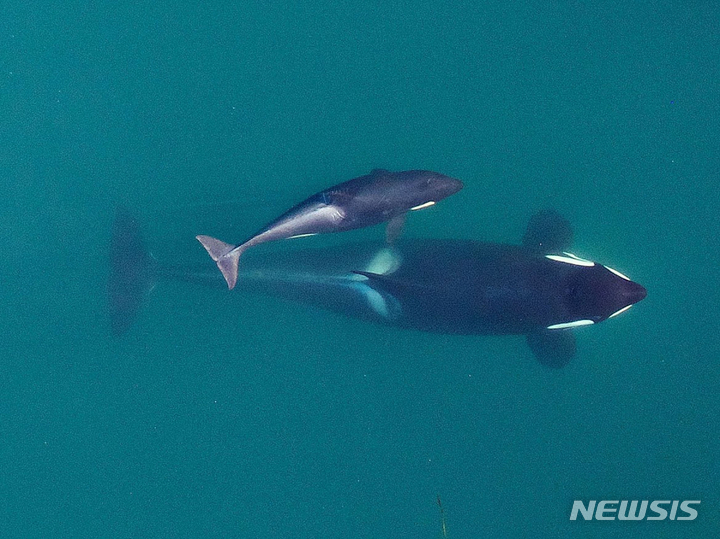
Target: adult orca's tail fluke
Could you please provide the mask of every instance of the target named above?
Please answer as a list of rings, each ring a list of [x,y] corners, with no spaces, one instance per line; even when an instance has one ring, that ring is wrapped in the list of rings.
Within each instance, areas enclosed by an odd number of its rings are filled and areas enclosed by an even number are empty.
[[[243,248],[232,245],[212,237],[203,235],[199,235],[195,237],[203,246],[211,257],[216,263],[227,283],[229,289],[233,289],[237,281],[239,256],[242,254]]]
[[[129,329],[137,315],[146,294],[154,285],[156,276],[156,264],[146,247],[139,224],[132,214],[125,207],[118,207],[113,225],[110,249],[110,271],[108,285],[109,311],[112,331],[115,336],[121,335]]]

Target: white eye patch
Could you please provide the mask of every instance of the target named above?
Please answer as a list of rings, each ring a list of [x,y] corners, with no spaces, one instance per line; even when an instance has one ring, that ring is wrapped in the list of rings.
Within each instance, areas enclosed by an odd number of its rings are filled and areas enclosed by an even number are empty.
[[[627,305],[609,316],[608,318],[612,318],[626,311],[632,307],[632,305]]]
[[[568,264],[587,267],[593,267],[595,263],[578,257],[570,253],[564,252],[563,251],[563,255],[545,255],[545,257],[551,260]]]
[[[432,206],[437,203],[434,201],[428,201],[428,202],[418,205],[414,207],[410,208],[410,211],[414,211],[423,209]]]
[[[630,281],[629,277],[628,277],[620,272],[610,267],[606,266],[603,266],[607,269],[614,274],[628,281]]]

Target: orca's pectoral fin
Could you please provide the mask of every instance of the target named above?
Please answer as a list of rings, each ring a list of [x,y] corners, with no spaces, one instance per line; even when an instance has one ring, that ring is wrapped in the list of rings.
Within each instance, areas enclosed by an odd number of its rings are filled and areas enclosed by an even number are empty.
[[[575,337],[571,330],[548,330],[527,334],[527,343],[536,358],[543,366],[555,369],[561,368],[568,364],[576,352],[576,342]]]
[[[389,245],[393,245],[399,238],[403,232],[406,220],[407,213],[402,213],[392,218],[388,223],[386,227],[386,243]]]
[[[573,230],[568,220],[563,217],[554,209],[540,211],[533,215],[528,224],[522,243],[525,247],[536,250],[542,253],[556,253],[569,250],[572,244],[573,238]]]

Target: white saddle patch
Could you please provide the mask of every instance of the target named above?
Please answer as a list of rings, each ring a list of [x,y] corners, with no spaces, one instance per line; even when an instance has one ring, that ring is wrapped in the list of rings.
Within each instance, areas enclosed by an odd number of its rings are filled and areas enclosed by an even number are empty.
[[[402,258],[398,252],[394,249],[387,247],[377,252],[364,270],[365,272],[381,275],[388,275],[394,273],[400,266],[402,262]]]

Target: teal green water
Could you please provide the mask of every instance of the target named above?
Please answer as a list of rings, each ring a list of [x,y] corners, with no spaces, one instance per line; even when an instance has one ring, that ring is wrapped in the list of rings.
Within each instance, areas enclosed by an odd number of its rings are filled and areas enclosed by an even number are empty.
[[[71,1],[49,3],[5,2],[0,23],[0,227],[0,294],[0,537],[359,537],[443,537],[437,495],[442,501],[448,537],[714,537],[720,524],[718,265],[720,138],[720,12],[714,2],[450,2],[202,3],[92,3]],[[578,333],[579,356],[559,373],[536,365],[521,338],[447,337],[380,327],[277,300],[159,284],[128,336],[110,338],[105,291],[110,226],[116,204],[123,202],[141,215],[151,247],[160,260],[206,261],[193,235],[204,232],[239,240],[299,200],[320,189],[377,168],[429,168],[464,180],[465,190],[409,221],[409,237],[455,237],[518,242],[530,214],[554,206],[575,224],[576,253],[616,267],[647,287],[650,296],[625,315]],[[569,513],[574,499],[702,500],[694,522],[570,522]],[[302,240],[313,246],[383,235],[373,228],[339,237]]]

